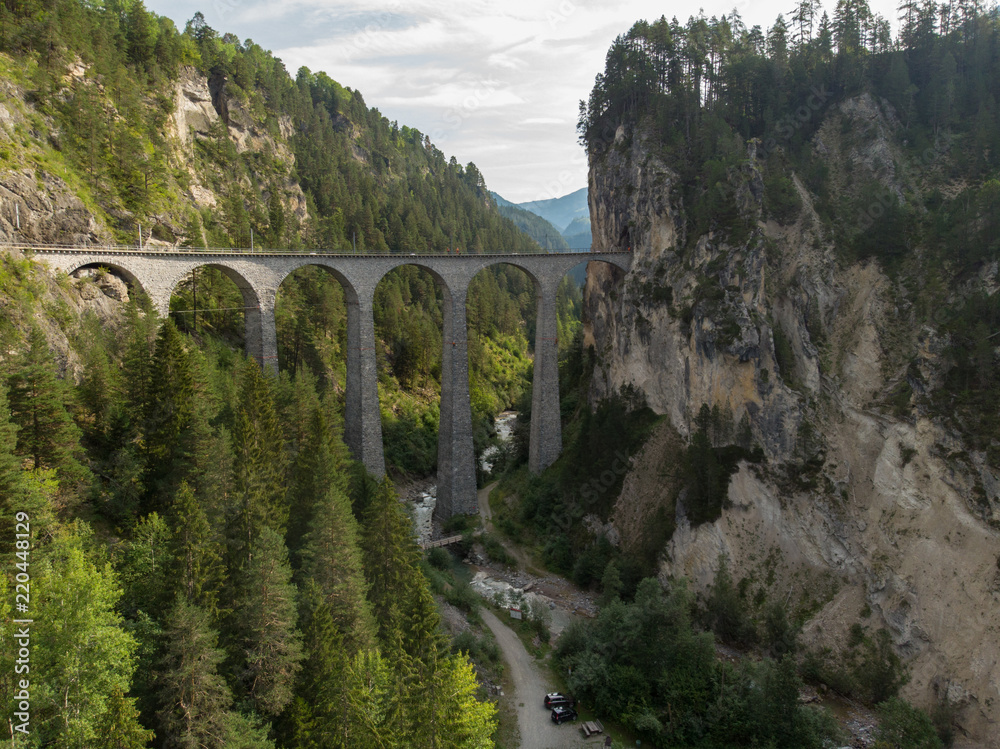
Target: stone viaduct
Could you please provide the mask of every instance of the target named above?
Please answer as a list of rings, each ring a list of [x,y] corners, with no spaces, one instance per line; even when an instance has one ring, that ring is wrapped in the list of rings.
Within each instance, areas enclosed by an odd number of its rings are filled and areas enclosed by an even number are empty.
[[[376,477],[385,473],[377,381],[373,302],[376,285],[393,268],[410,264],[428,270],[441,290],[443,301],[443,345],[439,436],[437,514],[444,519],[455,513],[477,513],[476,477],[469,388],[466,313],[466,296],[470,281],[481,269],[504,262],[524,270],[533,280],[538,294],[529,465],[531,471],[540,471],[555,461],[561,450],[560,399],[558,393],[556,295],[559,282],[568,271],[583,261],[604,261],[627,271],[631,267],[632,253],[612,252],[533,254],[448,255],[353,255],[314,253],[172,250],[160,251],[92,248],[25,248],[52,267],[68,274],[85,267],[105,267],[148,295],[160,316],[167,316],[172,290],[193,270],[206,265],[220,269],[241,291],[245,309],[246,351],[265,367],[277,371],[277,346],[274,310],[278,287],[289,274],[309,264],[326,268],[342,285],[347,306],[347,373],[345,413],[345,441],[352,453]]]

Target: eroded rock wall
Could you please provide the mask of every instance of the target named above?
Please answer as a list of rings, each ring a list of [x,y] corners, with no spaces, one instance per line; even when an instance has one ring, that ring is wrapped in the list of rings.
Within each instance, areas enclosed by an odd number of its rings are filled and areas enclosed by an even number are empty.
[[[742,464],[728,487],[730,505],[716,522],[693,528],[683,514],[683,494],[677,503],[676,530],[662,554],[661,577],[685,576],[704,592],[724,556],[737,579],[744,577],[793,606],[815,611],[802,635],[809,646],[842,646],[852,624],[888,629],[912,673],[903,695],[928,709],[941,700],[951,702],[969,745],[1000,746],[1000,508],[998,472],[933,414],[914,409],[899,417],[885,403],[913,361],[927,387],[940,385],[943,342],[938,331],[910,324],[897,289],[875,263],[840,263],[801,181],[793,179],[803,205],[796,221],[788,225],[759,221],[748,239],[732,247],[721,235],[688,236],[678,177],[643,133],[622,128],[604,154],[592,157],[589,188],[596,248],[632,248],[636,262],[624,281],[607,268],[591,264],[585,292],[586,340],[597,352],[593,399],[633,384],[684,439],[689,437],[701,405],[718,406],[734,431],[746,423],[767,457],[761,465]],[[828,165],[832,189],[851,189],[850,169],[863,170],[901,201],[915,189],[894,137],[898,126],[890,107],[866,95],[831,107],[811,144]],[[643,507],[663,506],[630,478],[615,510],[620,533],[642,524]],[[733,195],[744,215],[760,217],[759,175],[754,174],[754,143],[749,143],[747,171],[733,179]],[[996,294],[997,268],[985,268],[969,287]],[[811,460],[816,468],[812,481],[796,481],[791,468]],[[776,354],[776,335],[791,353],[782,372]],[[632,470],[652,470],[639,457]]]

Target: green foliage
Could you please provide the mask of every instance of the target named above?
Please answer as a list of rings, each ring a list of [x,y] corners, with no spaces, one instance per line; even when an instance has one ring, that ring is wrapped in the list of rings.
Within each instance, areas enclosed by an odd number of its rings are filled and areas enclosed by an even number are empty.
[[[479,539],[488,557],[494,562],[508,567],[512,567],[516,566],[516,561],[507,551],[498,538],[487,532],[483,532]]]
[[[685,497],[685,510],[690,521],[695,525],[705,522],[715,522],[728,502],[728,488],[730,477],[737,469],[740,461],[759,462],[763,456],[759,448],[751,449],[738,444],[724,444],[731,440],[731,416],[725,418],[717,407],[711,410],[703,403],[696,421],[697,429],[693,434],[685,455],[684,468],[687,490]],[[713,445],[721,442],[725,446],[719,447]]]
[[[793,388],[797,388],[798,384],[796,376],[796,361],[791,342],[780,324],[772,327],[775,360],[778,367],[778,372],[785,384]]]
[[[126,697],[120,689],[114,689],[108,703],[108,708],[97,727],[98,745],[106,749],[145,749],[155,736],[154,731],[143,728],[139,722],[139,713],[135,706],[136,699]]]
[[[706,602],[706,623],[724,642],[746,648],[756,643],[757,635],[747,602],[732,580],[725,558],[720,558],[719,567],[717,571]]]
[[[801,201],[792,180],[780,173],[776,172],[768,174],[764,181],[764,189],[765,203],[769,213],[775,217],[779,222],[785,224],[792,223],[797,216],[801,208]]]
[[[257,535],[266,527],[282,535],[288,522],[288,509],[285,499],[284,476],[286,459],[282,431],[275,408],[270,386],[257,362],[247,361],[241,369],[239,399],[235,407],[233,437],[234,471],[234,510],[232,538],[243,548],[242,553],[247,556]]]
[[[737,669],[717,661],[711,635],[694,632],[691,622],[692,597],[682,582],[665,593],[652,577],[639,583],[633,604],[616,601],[602,609],[596,620],[573,624],[560,638],[557,655],[560,666],[570,669],[569,686],[577,698],[620,721],[655,746],[725,747],[730,746],[817,747],[837,735],[832,720],[798,703],[799,685],[793,660],[745,662]]]
[[[428,553],[428,561],[433,567],[439,570],[445,570],[451,567],[452,558],[449,552],[444,547],[434,547]]]
[[[286,547],[276,531],[265,525],[257,533],[246,560],[241,566],[230,571],[231,594],[226,601],[231,612],[226,628],[232,657],[231,671],[241,688],[239,694],[245,695],[260,715],[277,716],[292,700],[292,686],[302,658],[301,636],[296,627],[297,614]]]
[[[32,555],[33,611],[35,623],[32,627],[32,726],[44,743],[67,747],[86,747],[95,743],[102,721],[117,719],[106,714],[113,709],[121,712],[121,705],[115,703],[114,695],[127,693],[135,666],[135,639],[122,628],[121,616],[114,610],[122,591],[110,564],[91,560],[85,550],[87,529],[81,525],[77,533],[68,531],[48,546],[41,560],[36,561],[38,550]]]
[[[159,734],[167,746],[177,747],[222,746],[226,731],[226,717],[232,703],[232,694],[218,671],[225,655],[217,646],[217,636],[210,626],[208,616],[194,604],[179,597],[165,620],[165,648],[160,670],[158,695],[161,706],[158,717],[161,729]]]
[[[852,626],[851,637],[845,650],[835,653],[828,649],[807,653],[802,668],[804,678],[825,683],[839,693],[859,699],[869,704],[881,703],[894,697],[909,678],[906,667],[893,648],[891,637],[886,629],[879,629],[872,637],[859,622]]]
[[[173,522],[173,531],[170,543],[172,551],[172,583],[170,587],[188,602],[198,605],[211,616],[217,615],[218,592],[222,582],[222,551],[207,514],[193,490],[186,482],[182,482],[175,495],[170,515]]]
[[[861,642],[862,650],[860,658],[854,666],[854,676],[860,697],[871,704],[881,703],[895,696],[899,690],[908,680],[908,674],[900,658],[895,652],[889,631],[880,628],[873,637],[864,637]]]
[[[879,710],[879,723],[875,736],[875,749],[941,749],[944,745],[938,736],[930,717],[926,712],[913,707],[901,699],[893,697],[882,704]]]
[[[80,431],[71,418],[67,409],[71,398],[70,391],[56,375],[54,362],[45,337],[40,328],[32,326],[28,349],[14,363],[7,381],[11,419],[18,427],[16,453],[31,460],[34,469],[54,469],[63,486],[62,491],[69,498],[78,497],[91,477],[81,462],[82,452],[79,445]]]
[[[359,548],[359,531],[343,483],[332,482],[325,493],[318,494],[315,510],[311,517],[302,553],[302,573],[316,583],[330,607],[332,619],[345,648],[351,653],[374,646],[375,624],[366,597],[367,585],[364,578],[361,552]]]

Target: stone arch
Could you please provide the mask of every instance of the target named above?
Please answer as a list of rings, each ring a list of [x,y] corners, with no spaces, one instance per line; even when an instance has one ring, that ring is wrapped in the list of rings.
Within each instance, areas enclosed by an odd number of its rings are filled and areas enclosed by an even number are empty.
[[[382,441],[381,418],[378,398],[372,294],[359,291],[355,283],[340,269],[334,266],[332,261],[310,259],[290,267],[276,279],[277,290],[296,271],[312,266],[322,268],[338,281],[344,294],[347,321],[345,404],[345,421],[344,440],[354,457],[374,476],[381,478],[385,474],[384,451]],[[275,337],[275,352],[277,352],[277,341]]]
[[[487,271],[498,268],[500,266],[509,266],[523,272],[528,278],[532,285],[532,290],[536,298],[536,304],[543,290],[543,281],[536,269],[527,264],[519,262],[516,257],[508,257],[489,262],[474,270],[466,285],[467,287],[471,286],[473,281]]]
[[[143,283],[135,272],[122,263],[116,262],[108,262],[104,260],[96,260],[88,258],[84,258],[77,262],[68,264],[65,269],[68,276],[83,270],[105,268],[113,275],[117,276],[129,286],[131,290],[140,292],[148,295]]]
[[[245,304],[245,310],[254,307],[259,307],[261,302],[261,295],[251,282],[237,270],[224,262],[209,261],[205,262],[193,262],[186,266],[183,271],[173,279],[169,289],[171,295],[183,278],[192,272],[205,267],[217,269],[236,285],[242,296]]]
[[[359,300],[358,292],[351,280],[342,270],[331,263],[320,259],[314,259],[309,261],[297,263],[281,270],[275,277],[276,304],[281,292],[282,286],[295,274],[307,268],[318,268],[336,280],[343,294],[345,307],[349,310],[352,306],[357,307]]]
[[[227,263],[207,259],[203,262],[193,261],[185,265],[162,283],[163,295],[153,301],[162,316],[166,317],[169,313],[169,301],[176,288],[187,275],[202,268],[215,268],[235,284],[241,295],[243,306],[245,329],[245,352],[263,366],[274,366],[276,361],[268,361],[275,358],[267,341],[273,341],[274,335],[273,309],[266,314],[262,313],[263,295],[244,274]]]
[[[532,301],[531,308],[525,310],[524,323],[526,337],[529,345],[535,354],[539,353],[539,344],[545,345],[544,341],[538,341],[539,330],[544,327],[538,313],[544,302],[544,288],[535,269],[517,261],[516,257],[508,257],[486,262],[476,269],[469,281],[469,291],[467,303],[468,317],[467,324],[471,329],[479,328],[481,333],[485,327],[488,332],[491,327],[489,318],[485,320],[478,316],[485,315],[502,314],[503,310],[495,308],[491,300],[483,300],[485,304],[478,304],[479,300],[473,290],[473,285],[485,275],[505,267],[519,271],[525,275],[527,282],[525,292],[530,295]],[[532,367],[533,371],[531,378],[532,382],[541,375],[540,357],[536,355]],[[470,359],[469,364],[471,369],[474,360]],[[503,320],[497,320],[502,326]],[[538,447],[532,443],[531,448]],[[477,292],[482,293],[481,287]]]
[[[451,304],[453,300],[453,287],[455,292],[460,292],[464,303],[464,294],[468,284],[468,278],[461,278],[456,275],[450,276],[451,280],[430,264],[421,261],[416,257],[412,259],[402,259],[387,266],[381,272],[373,276],[372,291],[386,278],[389,273],[399,268],[410,266],[416,267],[428,273],[434,280],[441,292],[443,304]]]

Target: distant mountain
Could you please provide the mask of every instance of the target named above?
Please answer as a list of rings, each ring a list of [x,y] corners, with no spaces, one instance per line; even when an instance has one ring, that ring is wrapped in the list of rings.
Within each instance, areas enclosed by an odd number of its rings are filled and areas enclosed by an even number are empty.
[[[490,193],[497,205],[500,215],[510,220],[539,244],[543,249],[553,251],[565,251],[571,246],[556,227],[537,214],[524,209],[491,191]]]
[[[589,217],[578,216],[561,232],[566,242],[571,249],[583,250],[591,248],[592,240],[591,227]]]
[[[497,193],[491,190],[489,193],[496,203],[498,207],[502,207],[517,206],[517,204],[507,200]]]
[[[572,193],[558,198],[537,201],[533,201],[517,204],[521,208],[542,217],[558,228],[565,235],[565,230],[578,217],[589,221],[588,188],[582,188]]]

